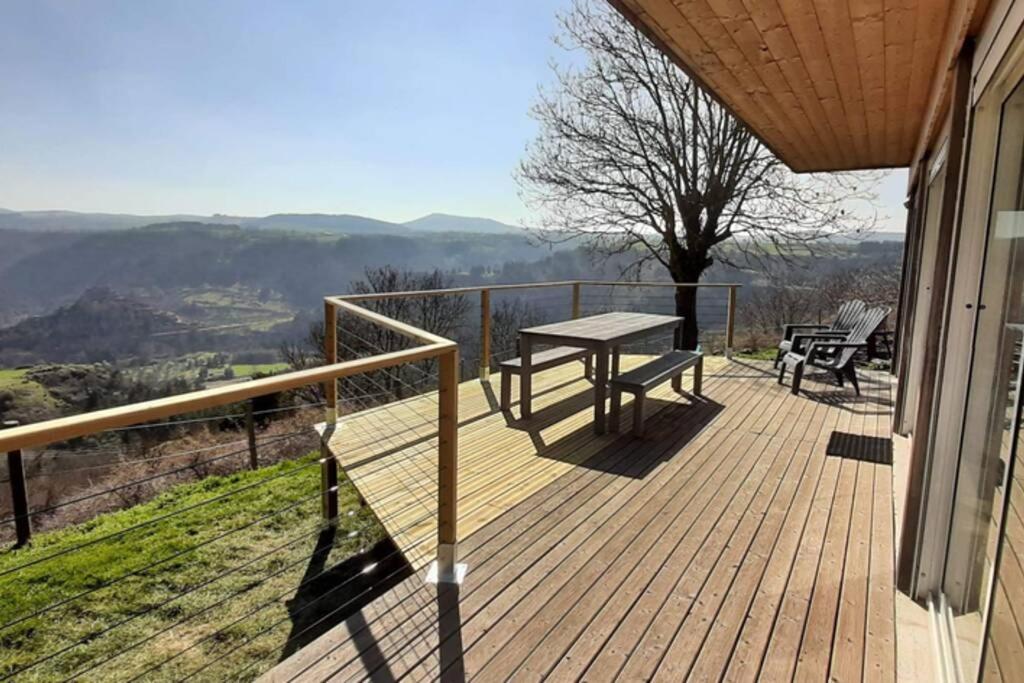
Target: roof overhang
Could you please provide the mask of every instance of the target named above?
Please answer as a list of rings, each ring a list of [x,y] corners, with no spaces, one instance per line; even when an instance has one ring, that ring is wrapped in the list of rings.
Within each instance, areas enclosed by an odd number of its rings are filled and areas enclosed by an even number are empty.
[[[987,2],[983,0],[856,0],[850,3],[831,0],[609,0],[613,5],[710,92],[795,171],[823,171],[908,166],[916,159],[942,114],[951,68],[965,37],[979,26]]]

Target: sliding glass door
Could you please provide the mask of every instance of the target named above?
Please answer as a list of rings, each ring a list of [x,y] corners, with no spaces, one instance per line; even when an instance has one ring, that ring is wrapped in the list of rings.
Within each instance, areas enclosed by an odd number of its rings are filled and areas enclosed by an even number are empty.
[[[982,665],[985,680],[1014,680],[1024,669],[1024,463],[1017,463],[1021,430],[1022,349],[1024,345],[1024,85],[1017,85],[1002,104],[979,300],[965,304],[976,309],[969,384],[942,589],[952,609],[960,668],[969,680]]]

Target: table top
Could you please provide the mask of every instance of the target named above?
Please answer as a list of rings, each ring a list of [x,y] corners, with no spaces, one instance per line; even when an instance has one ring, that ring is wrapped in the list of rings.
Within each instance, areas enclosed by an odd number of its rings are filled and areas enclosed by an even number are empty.
[[[627,312],[613,312],[521,329],[519,334],[524,334],[563,338],[567,341],[613,342],[628,337],[677,326],[684,319],[677,316]]]

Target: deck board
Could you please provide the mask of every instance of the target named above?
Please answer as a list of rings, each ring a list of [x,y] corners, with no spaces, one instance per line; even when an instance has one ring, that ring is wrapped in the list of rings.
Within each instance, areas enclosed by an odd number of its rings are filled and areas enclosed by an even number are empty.
[[[470,566],[466,583],[457,590],[424,584],[421,571],[434,555],[436,528],[436,399],[424,396],[346,417],[330,445],[350,477],[418,572],[267,673],[266,680],[471,680],[622,680],[648,677],[661,680],[851,679],[895,679],[891,466],[824,454],[832,431],[888,437],[890,385],[884,374],[865,376],[865,397],[807,378],[808,395],[794,396],[777,384],[768,364],[710,358],[705,366],[704,399],[676,395],[667,383],[651,393],[644,439],[628,433],[595,436],[591,427],[590,386],[576,364],[548,370],[535,378],[534,418],[524,424],[496,409],[497,383],[466,382],[460,386],[459,558]],[[623,370],[643,361],[626,355]]]

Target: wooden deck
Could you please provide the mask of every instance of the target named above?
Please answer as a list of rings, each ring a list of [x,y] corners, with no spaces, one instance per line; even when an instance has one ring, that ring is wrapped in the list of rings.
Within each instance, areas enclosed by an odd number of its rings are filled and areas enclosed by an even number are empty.
[[[462,383],[460,391],[459,558],[470,567],[463,587],[426,585],[422,570],[266,674],[267,680],[577,680],[827,680],[895,680],[891,466],[883,460],[890,432],[890,384],[884,374],[866,376],[864,397],[806,377],[808,395],[794,396],[777,384],[769,364],[711,358],[706,366],[703,399],[675,395],[667,383],[650,395],[646,437],[637,440],[629,434],[594,436],[589,386],[578,364],[550,370],[535,378],[534,417],[524,424],[497,410],[498,381]],[[418,570],[433,557],[436,502],[436,399],[420,397],[346,418],[332,445],[348,473]],[[642,360],[625,356],[624,369]]]

